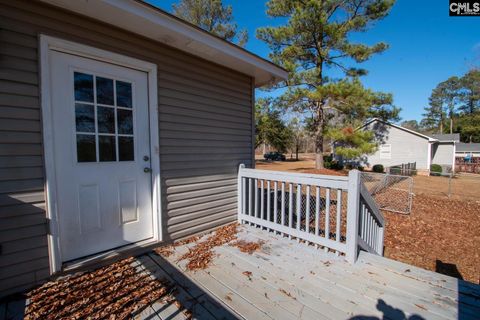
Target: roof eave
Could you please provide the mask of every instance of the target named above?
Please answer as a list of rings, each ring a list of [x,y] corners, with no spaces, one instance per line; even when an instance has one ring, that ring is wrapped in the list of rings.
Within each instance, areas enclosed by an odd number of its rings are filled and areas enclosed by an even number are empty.
[[[363,125],[360,127],[355,130],[357,130],[363,128],[368,125],[374,122],[374,121],[378,121],[391,126],[418,136],[422,138],[426,139],[430,142],[436,142],[440,141],[436,139],[425,135],[420,133],[413,130],[408,129],[403,127],[384,120],[377,118],[372,118]]]
[[[287,79],[289,73],[284,69],[242,48],[211,34],[164,11],[139,0],[114,0],[92,1],[48,0],[42,0],[43,2],[107,23],[165,44],[250,76],[255,79],[255,87],[276,83]]]

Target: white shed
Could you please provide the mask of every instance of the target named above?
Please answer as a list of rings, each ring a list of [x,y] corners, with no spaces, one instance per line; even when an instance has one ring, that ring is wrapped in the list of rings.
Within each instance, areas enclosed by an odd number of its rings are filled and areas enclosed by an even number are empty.
[[[386,167],[390,167],[408,163],[416,163],[416,169],[419,174],[429,174],[431,164],[438,164],[442,166],[444,172],[448,172],[454,170],[455,162],[455,153],[456,145],[459,141],[459,134],[441,134],[429,136],[380,119],[374,118],[363,125],[360,129],[366,129],[374,131],[376,140],[378,144],[378,148],[376,152],[369,155],[365,155],[362,159],[362,163],[369,168],[376,164],[380,164]]]

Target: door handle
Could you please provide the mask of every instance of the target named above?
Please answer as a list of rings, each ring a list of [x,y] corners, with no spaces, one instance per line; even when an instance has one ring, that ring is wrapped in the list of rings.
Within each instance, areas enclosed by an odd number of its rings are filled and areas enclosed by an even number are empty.
[[[146,167],[142,170],[146,173],[148,173],[152,171],[151,168]]]

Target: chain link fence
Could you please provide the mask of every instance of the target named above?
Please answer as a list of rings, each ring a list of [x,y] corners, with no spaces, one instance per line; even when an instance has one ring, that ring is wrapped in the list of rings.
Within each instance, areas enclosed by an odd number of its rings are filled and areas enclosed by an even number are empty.
[[[361,179],[364,184],[372,196],[374,198],[379,209],[394,212],[406,214],[410,214],[412,208],[413,194],[413,178],[408,176],[399,175],[368,172],[362,172]]]

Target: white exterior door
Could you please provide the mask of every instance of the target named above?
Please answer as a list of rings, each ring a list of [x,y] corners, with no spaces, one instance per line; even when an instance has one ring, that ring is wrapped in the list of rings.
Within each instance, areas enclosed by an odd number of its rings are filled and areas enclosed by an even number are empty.
[[[68,261],[153,238],[152,192],[150,162],[150,144],[148,94],[148,78],[146,73],[116,65],[63,53],[52,51],[49,57],[50,61],[53,141],[55,166],[57,210],[62,261]]]

